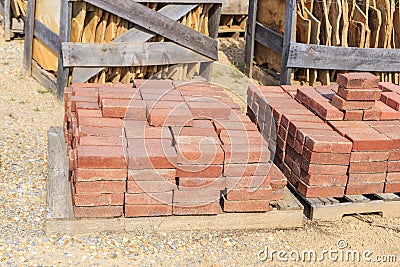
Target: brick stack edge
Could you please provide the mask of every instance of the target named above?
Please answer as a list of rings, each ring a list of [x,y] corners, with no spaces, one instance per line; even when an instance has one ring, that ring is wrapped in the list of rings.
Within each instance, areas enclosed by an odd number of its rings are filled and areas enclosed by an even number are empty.
[[[257,123],[260,130],[266,140],[276,140],[270,148],[276,147],[274,162],[283,172],[291,184],[303,195],[307,197],[341,197],[345,194],[350,195],[380,193],[385,192],[389,193],[400,192],[400,87],[390,83],[380,83],[377,77],[369,73],[349,73],[338,75],[337,86],[302,87],[298,86],[264,87],[250,87],[248,91],[248,112],[253,121]]]
[[[283,191],[287,181],[282,172],[272,163],[268,145],[258,131],[256,126],[224,92],[222,88],[204,83],[187,83],[167,81],[154,81],[136,80],[136,89],[129,85],[107,85],[76,83],[64,91],[65,111],[64,129],[70,162],[71,182],[75,217],[131,217],[150,216],[216,214],[223,212],[252,212],[269,211],[270,201],[283,199]]]

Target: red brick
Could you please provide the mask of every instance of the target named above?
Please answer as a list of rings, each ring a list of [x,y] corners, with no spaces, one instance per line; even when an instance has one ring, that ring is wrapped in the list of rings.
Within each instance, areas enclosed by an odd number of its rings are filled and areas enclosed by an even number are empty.
[[[214,123],[216,130],[218,134],[223,130],[233,130],[252,131],[257,131],[257,126],[252,122],[251,122],[249,118],[245,119],[247,120],[241,121],[220,120],[219,120],[215,122]]]
[[[221,165],[184,165],[178,164],[176,170],[177,174],[176,172],[177,177],[185,177],[204,178],[217,178],[222,176],[223,166]]]
[[[390,107],[384,103],[380,101],[377,101],[375,105],[375,107],[379,109],[380,111],[381,116],[380,119],[383,120],[396,120],[400,119],[400,112]]]
[[[373,183],[381,183],[385,182],[386,177],[386,173],[385,172],[383,173],[373,172],[375,173],[350,173],[349,176],[348,183],[350,184],[354,184]]]
[[[234,163],[249,163],[270,162],[270,152],[267,146],[251,145],[245,144],[241,144],[237,145],[233,144],[231,145],[223,145],[222,148],[225,153],[225,164]]]
[[[313,198],[317,197],[320,198],[339,197],[343,197],[345,188],[344,187],[336,186],[311,186],[307,185],[301,181],[300,181],[297,188],[300,193],[304,196],[306,197]]]
[[[73,111],[81,109],[97,110],[101,109],[100,108],[98,104],[99,103],[91,102],[76,102],[75,106],[77,106],[73,110],[71,105],[71,110]]]
[[[305,146],[310,150],[314,152],[318,152],[325,153],[329,152],[334,153],[349,153],[351,150],[351,143],[349,142],[345,139],[338,136],[333,135],[331,136],[316,136],[318,135],[312,136],[310,135],[306,137],[305,142]]]
[[[370,110],[365,110],[364,112],[361,110],[347,110],[346,112],[345,110],[344,120],[347,121],[359,121],[363,120],[363,115],[367,113],[366,112]],[[368,112],[367,116],[367,118],[369,114]]]
[[[371,194],[374,193],[383,193],[385,183],[366,183],[364,184],[360,184],[354,185],[348,184],[346,188],[346,194],[349,195]]]
[[[171,205],[172,203],[173,191],[168,191],[170,192],[150,193],[140,193],[132,194],[126,193],[125,196],[125,204],[130,205]]]
[[[338,175],[334,174],[330,175],[320,175],[318,174],[314,175],[310,175],[308,174],[303,176],[301,179],[305,184],[312,186],[337,186],[342,187],[346,186],[348,179],[347,175]]]
[[[173,210],[173,214],[176,215],[213,215],[221,213],[223,211],[222,210],[218,200],[217,202],[207,203],[201,203],[194,205],[191,203],[183,203],[175,204],[174,202]]]
[[[146,112],[146,106],[142,100],[133,100],[107,99],[103,99],[102,104],[102,113],[104,117],[119,118],[123,118],[129,120],[135,120],[144,121],[147,119]]]
[[[257,200],[237,201],[229,201],[224,198],[223,201],[223,208],[224,212],[265,212],[270,210],[270,208],[269,204],[270,200]]]
[[[187,102],[187,104],[194,118],[200,118],[221,119],[225,119],[229,117],[231,113],[231,109],[227,106],[219,101],[210,99],[211,98],[203,97],[204,101],[195,101],[191,100]]]
[[[385,185],[384,192],[387,193],[396,193],[400,192],[400,182],[395,182],[391,183],[386,183]]]
[[[77,218],[106,218],[119,217],[123,215],[123,206],[101,206],[97,207],[74,207],[74,217]]]
[[[175,190],[174,192],[173,199],[173,203],[184,203],[185,205],[190,204],[190,206],[196,205],[196,203],[209,203],[217,201],[219,201],[221,194],[220,189],[214,190],[216,189],[212,188],[205,187],[203,188],[187,188],[183,190]]]
[[[400,159],[400,150],[393,150],[388,153],[390,153],[389,156],[389,161],[399,161]]]
[[[383,135],[376,132],[376,134],[358,133],[347,132],[346,135],[353,143],[353,151],[384,151],[391,150],[393,146],[393,144],[392,140]]]
[[[349,166],[349,173],[377,173],[386,172],[388,168],[388,162],[381,162],[377,161],[375,162],[351,162]]]
[[[180,108],[172,109],[152,109],[148,115],[148,120],[150,125],[155,126],[183,126],[185,125],[193,119],[189,109],[186,107],[178,107]]]
[[[378,77],[370,73],[366,73],[354,72],[353,73],[339,74],[337,75],[337,79],[336,81],[338,85],[347,88],[361,89],[366,88],[376,88],[378,87],[379,79]]]
[[[75,206],[91,207],[96,206],[122,206],[124,203],[124,195],[123,193],[113,194],[100,194],[96,193],[94,194],[90,194],[84,193],[86,194],[73,194],[73,202]]]
[[[265,175],[265,176],[269,173],[271,169],[273,164],[271,163],[261,163],[245,164],[241,163],[243,164],[226,164],[224,167],[224,176],[229,177],[253,176],[260,176]]]
[[[123,130],[122,128],[106,127],[85,126],[83,126],[79,125],[79,135],[82,136],[113,136],[120,137],[124,136]]]
[[[176,173],[176,169],[146,169],[142,170],[128,170],[128,180],[141,181],[164,181],[175,182]]]
[[[123,137],[111,136],[83,136],[79,137],[79,144],[83,146],[123,146],[126,141]]]
[[[122,181],[126,181],[127,179],[127,169],[95,169],[93,168],[89,169],[80,168],[76,169],[76,181],[118,181],[118,180]]]
[[[386,181],[389,182],[400,182],[400,172],[388,172],[386,177]]]
[[[165,216],[172,215],[172,205],[125,205],[125,217],[144,217],[161,216]]]
[[[72,111],[76,111],[81,105],[77,104],[80,103],[84,103],[92,105],[99,107],[98,102],[98,98],[93,96],[76,96],[74,95],[69,98],[69,99],[71,103],[71,109]]]
[[[131,169],[135,169],[139,170],[144,169],[151,169],[155,168],[160,169],[167,169],[174,168],[177,162],[177,155],[174,147],[170,144],[168,140],[158,139],[129,139],[127,153],[129,158],[128,161],[128,167]]]
[[[306,161],[302,161],[301,165],[302,169],[308,173],[308,174],[329,175],[333,174],[338,175],[346,175],[347,171],[347,165],[327,165],[315,164],[311,164]]]
[[[178,189],[177,188],[177,186],[171,182],[167,181],[136,181],[128,180],[127,183],[127,192],[130,193],[150,193],[167,192]]]
[[[237,188],[235,189],[248,188],[269,188],[270,186],[270,177],[265,175],[261,176],[251,176],[231,177],[226,177],[226,188],[230,189]]]
[[[77,148],[77,153],[78,161],[77,163],[79,168],[115,168],[117,169],[122,168],[126,168],[127,164],[124,152],[122,146],[81,146]]]
[[[217,133],[214,128],[208,127],[198,127],[192,126],[194,127],[172,127],[172,132],[174,136],[196,136],[211,137],[217,139],[218,139],[218,137]],[[209,122],[212,127],[212,124],[210,121],[206,121]],[[196,122],[202,121],[200,120],[196,120]]]
[[[205,119],[202,119],[198,120],[194,120],[190,123],[192,123],[192,127],[201,128],[205,128],[215,130],[214,125],[214,123],[210,120]]]
[[[303,150],[302,157],[303,155],[304,159],[313,164],[323,164],[342,165],[348,165],[350,158],[350,153],[322,153],[314,152],[310,151],[306,146]]]
[[[215,145],[208,144],[176,144],[177,156],[177,161],[179,164],[194,165],[204,165],[211,164],[216,165],[223,164],[224,160],[224,152],[219,144],[213,144]]]
[[[379,100],[382,92],[379,88],[374,88],[354,89],[350,89],[339,86],[337,94],[344,99],[350,101],[354,100],[357,101],[374,101]]]
[[[104,127],[113,127],[122,129],[123,125],[123,120],[116,118],[95,118],[85,117],[81,117],[79,121],[80,126],[85,126]]]
[[[80,117],[85,117],[100,118],[102,117],[102,113],[101,110],[91,110],[83,109],[79,109],[75,112],[77,113],[78,121]]]
[[[363,111],[363,119],[361,120],[368,121],[380,120],[382,116],[382,113],[380,109],[378,108],[377,107],[377,103],[382,103],[380,102],[376,102],[374,107],[371,108]]]
[[[77,194],[92,193],[124,193],[126,190],[126,181],[92,181],[90,182],[76,182],[75,185],[75,191]]]
[[[400,172],[400,161],[389,161],[388,163],[388,167],[387,171],[390,172]]]
[[[225,198],[228,200],[233,200],[237,201],[244,200],[266,200],[270,199],[272,191],[272,188],[244,188],[240,189],[232,189],[227,191]]]
[[[213,178],[201,178],[183,177],[179,177],[178,180],[179,185],[179,189],[186,190],[196,188],[202,188],[214,190],[221,190],[225,189],[227,185],[226,183],[226,179],[225,177]]]
[[[284,190],[282,189],[276,191],[272,191],[271,199],[269,200],[274,201],[283,200],[284,198]]]
[[[386,101],[382,101],[384,102],[390,107],[398,111],[400,110],[400,94],[396,93],[387,92],[382,94],[385,100],[386,97]]]
[[[379,88],[384,92],[393,92],[400,93],[400,86],[389,82],[380,82],[379,84]]]
[[[357,152],[355,151],[351,153],[350,161],[353,162],[364,162],[383,161],[387,161],[389,157],[389,152],[387,151],[381,151],[367,152],[369,151]]]
[[[341,110],[364,110],[372,108],[375,104],[375,101],[349,101],[345,100],[339,96],[338,95],[334,95],[331,104]]]

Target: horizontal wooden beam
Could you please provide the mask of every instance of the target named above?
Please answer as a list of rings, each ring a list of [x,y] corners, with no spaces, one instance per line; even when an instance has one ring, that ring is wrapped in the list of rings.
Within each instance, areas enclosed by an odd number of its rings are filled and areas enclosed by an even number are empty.
[[[218,60],[218,44],[217,40],[196,31],[150,9],[143,5],[132,0],[116,0],[112,1],[102,0],[85,0],[89,3],[112,13],[132,22],[144,28],[160,35],[170,40],[195,51],[214,60]]]
[[[226,0],[133,0],[133,1],[141,3],[156,3],[175,4],[204,4],[223,3],[221,4],[226,3]],[[87,0],[67,0],[70,2],[80,2],[85,1]]]
[[[37,20],[35,20],[34,34],[34,38],[35,37],[41,41],[47,46],[58,54],[60,53],[60,39],[58,35],[54,32],[46,27],[44,24]]]
[[[249,0],[228,0],[222,5],[222,9],[221,13],[224,15],[247,15],[248,13],[249,4]]]
[[[266,27],[260,23],[256,21],[255,41],[270,49],[279,54],[282,54],[283,48],[283,35],[280,34]]]
[[[372,71],[395,72],[400,72],[400,49],[367,48],[341,47],[336,47],[319,45],[295,43],[291,42],[289,50],[289,54],[287,66],[290,68],[294,68],[329,69],[343,70],[362,71]]]
[[[87,44],[79,43],[62,43],[62,49],[63,61],[65,67],[117,67],[140,66],[165,65],[187,63],[208,62],[212,60],[193,51],[171,42],[150,42],[146,43],[110,43],[106,44],[96,43]]]

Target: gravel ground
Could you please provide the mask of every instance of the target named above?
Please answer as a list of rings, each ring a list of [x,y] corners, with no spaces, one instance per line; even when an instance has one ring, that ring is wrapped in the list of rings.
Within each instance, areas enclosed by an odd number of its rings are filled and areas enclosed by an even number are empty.
[[[23,41],[4,42],[1,36],[0,43],[0,174],[0,266],[183,266],[254,266],[270,265],[277,266],[294,265],[293,261],[281,262],[275,257],[272,262],[269,258],[264,262],[258,259],[257,252],[265,248],[288,251],[314,250],[320,255],[323,250],[338,249],[337,240],[347,241],[347,246],[343,251],[350,249],[362,251],[367,250],[372,251],[372,256],[393,254],[400,258],[400,219],[385,219],[378,216],[363,216],[361,220],[350,216],[337,223],[315,223],[307,222],[304,228],[287,230],[234,231],[222,232],[209,231],[177,232],[168,233],[156,231],[150,232],[136,232],[116,234],[110,233],[100,233],[96,235],[83,235],[70,236],[66,235],[46,236],[44,232],[47,159],[47,146],[46,133],[50,126],[62,125],[63,106],[55,97],[31,78],[25,75],[22,67]],[[327,259],[315,265],[322,266],[364,266],[366,263],[343,263],[340,259],[335,262],[333,253],[332,260]],[[298,266],[307,266],[310,264],[302,262]],[[385,266],[399,266],[395,262]],[[372,223],[364,222],[371,219]],[[297,255],[292,252],[292,258]]]

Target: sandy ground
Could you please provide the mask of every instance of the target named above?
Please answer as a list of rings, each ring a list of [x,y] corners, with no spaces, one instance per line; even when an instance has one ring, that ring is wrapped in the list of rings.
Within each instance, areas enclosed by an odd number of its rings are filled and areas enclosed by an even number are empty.
[[[63,104],[31,78],[26,76],[22,67],[23,41],[14,41],[7,44],[1,36],[0,41],[0,225],[0,266],[245,266],[262,266],[266,265],[279,266],[308,266],[309,262],[291,261],[304,251],[315,251],[318,259],[314,266],[398,266],[398,263],[372,263],[380,256],[395,255],[400,262],[400,219],[388,219],[377,216],[362,216],[361,220],[351,216],[335,223],[306,221],[304,228],[285,230],[234,231],[219,232],[215,231],[167,232],[154,231],[150,232],[136,231],[128,233],[100,233],[93,235],[68,235],[46,236],[44,232],[47,159],[47,140],[46,133],[50,126],[62,125]],[[222,50],[227,51],[228,61],[233,62],[241,57],[243,48],[235,42],[224,41]],[[360,261],[346,262],[345,254],[350,251],[362,254]],[[275,251],[271,257],[272,250],[282,250],[280,259]],[[263,262],[264,252],[268,248],[268,258]],[[369,259],[373,262],[364,262]]]

